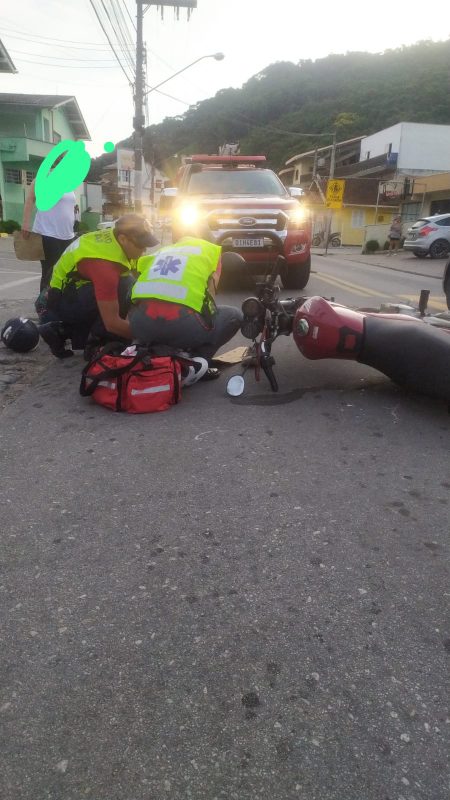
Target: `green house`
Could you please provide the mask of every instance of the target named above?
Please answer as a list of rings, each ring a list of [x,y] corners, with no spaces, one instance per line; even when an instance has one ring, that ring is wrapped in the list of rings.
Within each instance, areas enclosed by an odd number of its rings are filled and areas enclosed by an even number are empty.
[[[29,186],[35,177],[42,161],[56,143],[64,139],[79,140],[90,140],[90,135],[75,97],[71,96],[18,94],[0,93],[0,219],[14,219],[21,225],[25,199]]]

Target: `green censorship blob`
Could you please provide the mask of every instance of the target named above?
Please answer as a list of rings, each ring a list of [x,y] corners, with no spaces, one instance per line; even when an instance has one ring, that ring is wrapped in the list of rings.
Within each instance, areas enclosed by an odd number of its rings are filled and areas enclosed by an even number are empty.
[[[36,206],[41,211],[46,211],[52,208],[66,192],[74,191],[83,181],[88,173],[91,163],[91,159],[85,148],[84,142],[79,141],[64,140],[55,145],[47,155],[40,166],[36,176],[35,186]],[[60,162],[52,169],[54,162],[63,154],[65,154]]]

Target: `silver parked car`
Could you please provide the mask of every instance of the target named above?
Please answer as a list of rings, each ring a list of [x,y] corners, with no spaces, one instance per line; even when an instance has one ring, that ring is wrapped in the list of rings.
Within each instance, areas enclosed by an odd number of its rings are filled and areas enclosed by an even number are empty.
[[[449,256],[450,252],[450,213],[420,218],[407,231],[406,237],[402,248],[407,251],[411,251],[419,258],[424,258],[428,255],[432,258],[444,258]]]

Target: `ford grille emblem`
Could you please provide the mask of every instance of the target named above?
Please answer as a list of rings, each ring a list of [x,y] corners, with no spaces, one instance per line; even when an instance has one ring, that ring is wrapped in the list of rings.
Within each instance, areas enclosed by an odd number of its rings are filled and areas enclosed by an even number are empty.
[[[242,226],[247,226],[245,227],[254,226],[256,223],[256,219],[251,217],[243,217],[239,219],[239,224]]]

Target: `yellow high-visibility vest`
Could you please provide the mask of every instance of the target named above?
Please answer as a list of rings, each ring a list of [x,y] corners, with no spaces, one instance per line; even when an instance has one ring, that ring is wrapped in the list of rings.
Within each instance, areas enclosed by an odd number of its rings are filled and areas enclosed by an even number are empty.
[[[201,239],[185,237],[176,243],[160,249],[151,255],[141,257],[138,262],[137,267],[140,276],[133,287],[132,296],[132,302],[153,298],[185,305],[200,313],[204,305],[209,278],[216,270],[219,263],[221,252],[221,247]]]

